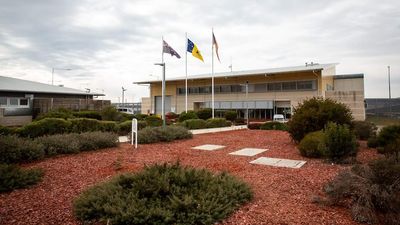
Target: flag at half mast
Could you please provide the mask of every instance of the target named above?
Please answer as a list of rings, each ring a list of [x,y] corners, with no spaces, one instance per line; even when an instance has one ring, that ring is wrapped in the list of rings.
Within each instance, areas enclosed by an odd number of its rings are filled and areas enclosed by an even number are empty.
[[[179,54],[170,46],[169,45],[166,41],[163,40],[163,53],[166,53],[172,55],[170,56],[175,56],[179,59],[181,58]]]
[[[212,43],[215,47],[216,55],[218,59],[219,63],[220,61],[221,63],[218,50],[219,47],[214,34],[212,31],[213,41],[213,43]]]
[[[192,53],[193,56],[204,62],[203,58],[200,52],[195,44],[189,39],[187,39],[187,51],[191,53]]]

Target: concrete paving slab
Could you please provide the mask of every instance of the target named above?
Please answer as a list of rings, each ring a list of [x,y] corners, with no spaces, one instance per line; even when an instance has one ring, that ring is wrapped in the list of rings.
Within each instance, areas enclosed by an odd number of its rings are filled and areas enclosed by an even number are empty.
[[[129,140],[127,136],[119,136],[119,142],[129,142]]]
[[[263,152],[267,151],[269,149],[252,148],[244,148],[242,149],[234,152],[228,153],[232,155],[247,156],[254,156]]]
[[[223,127],[219,128],[212,128],[202,129],[190,130],[194,135],[199,134],[212,133],[228,131],[239,130],[243,129],[247,129],[247,125],[242,125],[238,126]]]
[[[275,158],[261,157],[257,159],[250,162],[250,163],[255,164],[265,165],[278,167],[293,168],[301,168],[306,162],[307,161],[297,160],[283,159]]]
[[[195,146],[197,147],[192,147],[192,149],[202,150],[211,151],[221,149],[226,147],[221,145],[206,144],[205,145]]]

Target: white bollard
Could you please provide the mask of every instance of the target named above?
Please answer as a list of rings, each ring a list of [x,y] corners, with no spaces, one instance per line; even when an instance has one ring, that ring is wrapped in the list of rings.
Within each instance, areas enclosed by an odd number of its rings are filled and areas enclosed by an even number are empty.
[[[132,146],[135,139],[135,148],[137,148],[138,134],[138,123],[136,118],[133,118],[132,120],[132,124],[131,139],[131,144]]]

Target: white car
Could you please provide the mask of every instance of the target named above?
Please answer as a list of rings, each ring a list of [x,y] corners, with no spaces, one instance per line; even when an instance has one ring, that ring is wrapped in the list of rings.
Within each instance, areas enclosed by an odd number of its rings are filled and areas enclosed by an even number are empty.
[[[284,116],[283,114],[275,114],[273,117],[273,121],[279,122],[282,123],[286,123],[287,121]]]
[[[119,107],[116,109],[120,112],[133,115],[134,113],[132,108],[124,107]]]

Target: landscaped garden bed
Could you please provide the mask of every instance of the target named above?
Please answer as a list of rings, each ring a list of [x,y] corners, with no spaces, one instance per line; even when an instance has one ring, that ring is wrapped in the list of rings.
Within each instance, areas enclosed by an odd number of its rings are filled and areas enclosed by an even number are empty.
[[[100,182],[105,182],[122,173],[142,171],[145,165],[159,164],[164,162],[173,163],[180,161],[181,165],[210,170],[214,173],[226,171],[247,183],[254,192],[254,199],[240,208],[220,224],[333,224],[359,224],[353,221],[350,211],[345,208],[324,206],[314,203],[314,197],[318,194],[323,194],[323,187],[341,171],[350,166],[327,163],[320,159],[312,159],[301,156],[299,151],[287,132],[282,131],[240,130],[220,133],[197,135],[192,139],[144,145],[139,145],[139,149],[133,149],[129,144],[123,144],[118,147],[98,151],[54,157],[37,162],[22,165],[23,168],[42,168],[44,172],[43,181],[27,189],[19,189],[12,192],[0,194],[0,224],[79,224],[78,220],[73,215],[73,200],[86,189]],[[274,167],[250,164],[249,162],[261,156],[300,160],[307,160],[306,164],[301,169],[278,168]],[[375,149],[368,149],[365,142],[361,142],[358,152],[357,158],[362,164],[379,157]],[[229,155],[229,153],[246,147],[267,148],[268,150],[256,156],[249,157]],[[204,144],[225,145],[223,149],[211,152],[191,149],[192,147]]]

